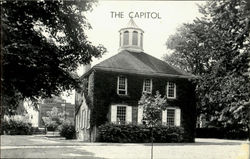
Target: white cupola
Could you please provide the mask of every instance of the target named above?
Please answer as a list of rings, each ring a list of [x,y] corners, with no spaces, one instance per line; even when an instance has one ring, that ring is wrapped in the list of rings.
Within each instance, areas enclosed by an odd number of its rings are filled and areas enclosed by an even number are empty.
[[[120,36],[119,51],[126,50],[137,52],[143,52],[143,35],[144,31],[137,26],[132,18],[131,18],[126,27],[119,30]]]

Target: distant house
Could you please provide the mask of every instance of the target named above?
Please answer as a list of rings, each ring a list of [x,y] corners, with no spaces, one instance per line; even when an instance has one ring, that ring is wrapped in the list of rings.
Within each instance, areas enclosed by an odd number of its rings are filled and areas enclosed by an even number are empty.
[[[82,76],[83,88],[76,91],[76,106],[75,123],[77,134],[77,139],[85,141],[95,141],[96,139],[99,126],[108,122],[119,123],[131,123],[138,124],[142,123],[142,109],[137,107],[143,92],[154,94],[157,90],[163,95],[167,96],[170,106],[164,111],[162,111],[162,124],[166,124],[172,126],[182,126],[185,131],[185,139],[190,142],[194,141],[194,135],[196,120],[195,86],[192,82],[194,76],[171,66],[165,62],[143,52],[143,30],[137,27],[132,18],[128,23],[127,27],[120,29],[120,44],[119,53],[104,61],[92,67],[86,66],[90,69]]]
[[[57,108],[59,112],[64,113],[62,112],[66,112],[65,117],[65,119],[67,119],[71,121],[73,124],[74,120],[75,111],[75,107],[74,105],[70,103],[66,103],[66,101],[60,97],[52,97],[54,98],[50,98],[44,99],[42,103],[39,103],[39,127],[43,127],[45,126],[42,118],[47,116],[47,112],[50,111],[52,111],[52,108],[55,107]]]

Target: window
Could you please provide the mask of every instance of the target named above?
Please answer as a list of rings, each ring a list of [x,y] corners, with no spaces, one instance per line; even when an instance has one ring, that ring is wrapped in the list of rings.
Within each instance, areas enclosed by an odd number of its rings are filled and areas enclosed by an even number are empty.
[[[176,84],[172,82],[168,82],[167,85],[167,98],[170,98],[175,99],[176,97]]]
[[[117,106],[117,122],[120,123],[125,123],[126,121],[126,106]]]
[[[134,31],[133,32],[132,41],[132,45],[138,45],[138,32]]]
[[[145,79],[143,83],[143,92],[150,93],[152,93],[152,79]]]
[[[166,123],[167,121],[167,125],[172,126],[176,125],[175,124],[175,109],[167,109],[167,119]]]
[[[171,126],[180,126],[181,124],[181,109],[177,107],[168,107],[167,109],[162,112],[162,122],[165,126],[165,124]]]
[[[121,32],[120,34],[120,37],[119,46],[121,46],[122,36]]]
[[[118,105],[111,105],[110,114],[110,121],[113,123],[123,124],[126,123],[131,123],[132,121],[132,106],[124,105],[120,104]]]
[[[143,47],[143,34],[141,32],[140,43],[141,47]]]
[[[119,76],[118,79],[117,89],[117,93],[120,95],[127,95],[127,78],[123,76]]]
[[[124,33],[124,39],[123,37],[124,41],[123,39],[123,45],[129,45],[129,33],[130,32],[126,31]]]

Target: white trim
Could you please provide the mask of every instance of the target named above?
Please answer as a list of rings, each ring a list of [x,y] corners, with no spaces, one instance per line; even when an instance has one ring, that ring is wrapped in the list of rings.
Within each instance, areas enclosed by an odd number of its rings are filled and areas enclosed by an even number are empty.
[[[87,113],[88,111],[87,116],[87,129],[91,128],[90,127],[90,118],[91,112],[89,108],[88,110]]]
[[[162,124],[164,124],[165,125],[167,121],[167,115],[166,117],[167,113],[167,112],[168,111],[164,110],[162,112]]]
[[[137,119],[138,124],[142,124],[143,114],[143,106],[138,106],[138,110]]]
[[[85,109],[82,109],[81,112],[81,118],[80,122],[81,124],[80,125],[82,130],[85,126]]]
[[[87,128],[87,109],[85,109],[84,114],[84,128]]]
[[[110,118],[111,122],[112,122],[116,123],[117,121],[117,106],[115,105],[111,105],[111,110],[110,108],[111,112],[110,110],[111,114],[111,120]]]
[[[174,126],[181,126],[181,109],[178,107],[167,107],[165,111],[164,109],[162,112],[162,124],[165,125],[167,124],[167,110],[175,110],[175,112],[174,116],[175,114],[174,119]]]
[[[181,109],[177,108],[175,110],[175,126],[180,126],[181,124]]]
[[[152,89],[153,85],[152,79],[151,79],[147,78],[149,79],[144,79],[143,82],[143,92],[148,93],[152,94],[150,93],[152,93]],[[146,80],[150,80],[150,92],[145,91],[145,82]]]
[[[113,104],[115,105],[111,105],[110,114],[111,112],[110,117],[111,115],[110,121],[113,123],[117,123],[117,107],[119,106],[126,107],[126,116],[125,120],[127,120],[124,122],[129,123],[133,122],[132,121],[132,106],[121,104]]]
[[[170,82],[167,82],[167,86],[166,90],[167,98],[170,99],[176,99],[176,83],[172,82],[171,83],[175,84],[174,85],[174,97],[169,97],[169,84]]]
[[[126,121],[124,122],[128,123],[132,123],[132,106],[126,106]]]
[[[127,77],[125,76],[118,76],[117,79],[117,94],[120,95],[127,95],[127,84],[128,86],[127,81]],[[119,81],[120,77],[124,77],[125,79],[125,90],[123,89],[119,89],[119,85],[120,79]],[[119,94],[119,91],[125,91],[125,94]]]

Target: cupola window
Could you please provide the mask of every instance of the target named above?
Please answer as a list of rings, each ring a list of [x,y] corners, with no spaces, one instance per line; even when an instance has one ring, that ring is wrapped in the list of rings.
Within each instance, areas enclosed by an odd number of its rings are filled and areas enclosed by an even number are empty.
[[[133,31],[132,45],[138,45],[138,32],[137,31]]]
[[[129,51],[138,52],[143,52],[143,46],[142,48],[143,42],[143,35],[144,31],[138,27],[135,23],[132,18],[131,18],[127,26],[126,27],[119,30],[120,36],[119,51],[125,50]]]
[[[142,49],[143,46],[143,34],[141,32],[140,41],[140,45]]]
[[[129,45],[129,33],[130,32],[126,31],[124,33],[124,38],[123,45]]]
[[[120,32],[120,39],[119,46],[121,47],[122,38],[122,34]]]

